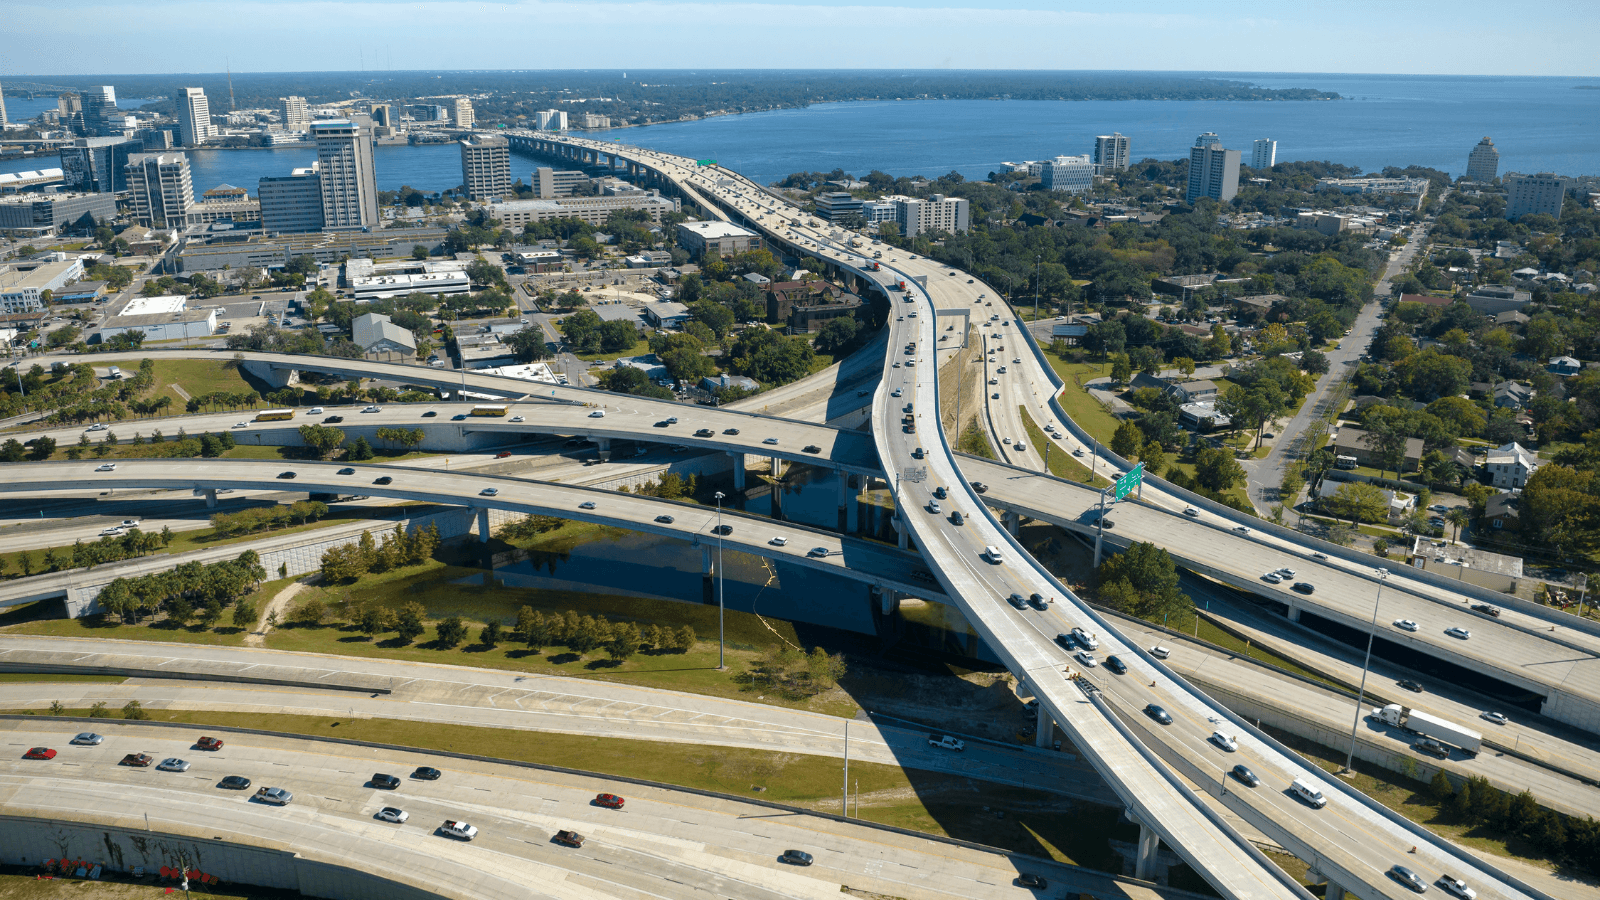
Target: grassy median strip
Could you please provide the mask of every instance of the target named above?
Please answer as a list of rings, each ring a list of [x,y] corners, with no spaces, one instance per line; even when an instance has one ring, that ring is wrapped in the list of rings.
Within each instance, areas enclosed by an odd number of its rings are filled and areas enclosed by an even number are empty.
[[[1051,447],[1048,457],[1050,473],[1061,478],[1102,488],[1109,483],[1107,479],[1093,475],[1088,467],[1078,462],[1072,454],[1059,446],[1052,446],[1052,442],[1038,425],[1025,406],[1019,406],[1019,410],[1027,435],[1029,444],[1043,455],[1047,446]]]
[[[1062,407],[1075,422],[1103,444],[1109,445],[1116,429],[1120,422],[1083,388],[1079,386],[1078,379],[1086,381],[1109,373],[1110,364],[1078,363],[1068,363],[1046,352],[1045,356],[1057,374],[1066,383],[1056,398]]]

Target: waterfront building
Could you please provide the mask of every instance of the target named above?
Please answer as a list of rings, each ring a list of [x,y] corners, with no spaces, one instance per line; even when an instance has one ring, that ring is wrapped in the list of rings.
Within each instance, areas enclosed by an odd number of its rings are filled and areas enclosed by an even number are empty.
[[[311,167],[294,169],[289,176],[263,176],[258,183],[258,196],[261,212],[262,230],[264,234],[302,233],[319,232],[323,229],[323,213],[320,175],[315,164]]]
[[[847,192],[825,192],[818,195],[815,201],[818,216],[830,222],[836,222],[849,218],[861,216],[864,202]]]
[[[27,192],[0,196],[0,233],[16,236],[47,236],[55,233],[65,226],[75,225],[88,215],[98,224],[116,218],[116,195],[109,193],[63,192],[49,193]]]
[[[443,122],[448,121],[448,112],[445,107],[433,104],[413,104],[406,109],[414,122]]]
[[[376,186],[370,121],[329,120],[313,123],[309,128],[317,146],[324,228],[329,230],[374,228],[379,224]]]
[[[882,199],[862,201],[861,214],[866,225],[870,226],[885,222],[896,221],[898,207],[894,202]]]
[[[509,197],[512,192],[509,145],[504,136],[480,136],[460,142],[460,148],[463,185],[469,198],[475,200]]]
[[[1253,147],[1251,168],[1259,170],[1270,169],[1275,165],[1277,142],[1273,139],[1264,138],[1253,141]]]
[[[82,132],[84,128],[82,117],[82,103],[80,95],[76,93],[63,93],[58,96],[58,118],[61,126],[69,131]]]
[[[137,154],[131,157],[125,168],[135,218],[142,224],[160,228],[180,228],[187,225],[190,208],[195,205],[190,167],[186,154],[179,153]]]
[[[0,89],[0,128],[8,124],[8,120],[4,100],[3,89]]]
[[[1499,158],[1499,154],[1490,137],[1486,135],[1469,153],[1466,176],[1469,181],[1482,182],[1490,182],[1497,178]]]
[[[1217,134],[1208,132],[1198,137],[1190,153],[1186,203],[1193,204],[1198,198],[1207,197],[1225,203],[1236,197],[1238,189],[1238,176],[1241,159],[1241,151],[1224,149]]]
[[[590,179],[581,171],[558,171],[548,167],[538,167],[531,175],[534,197],[541,199],[551,199],[571,196],[579,186],[586,185]]]
[[[475,120],[475,113],[470,99],[459,98],[454,101],[454,123],[457,128],[473,128]]]
[[[396,129],[400,127],[393,105],[385,103],[373,103],[370,108],[370,114],[375,127],[381,128]]]
[[[882,198],[895,204],[895,220],[903,236],[912,237],[920,234],[940,231],[954,233],[969,230],[970,202],[963,198],[949,198],[938,193],[926,198],[914,198],[899,196]]]
[[[88,136],[120,136],[122,132],[123,118],[119,114],[114,86],[106,85],[86,88],[80,96],[80,112],[84,133]]]
[[[279,97],[279,110],[282,129],[286,131],[304,131],[308,129],[310,122],[309,110],[305,98],[300,96]]]
[[[543,131],[568,131],[568,121],[567,112],[552,109],[537,112],[537,129]]]
[[[77,138],[59,149],[64,189],[71,191],[113,193],[128,189],[124,168],[132,154],[143,151],[143,142],[119,136]]]
[[[585,113],[582,118],[582,127],[586,129],[607,129],[611,127],[610,116],[599,115],[590,113]]]
[[[1119,133],[1096,136],[1093,157],[1094,173],[1104,175],[1128,169],[1130,159],[1130,145],[1127,137]]]
[[[679,211],[682,205],[677,200],[660,196],[659,192],[651,191],[608,196],[552,199],[516,200],[490,204],[490,217],[500,220],[505,227],[521,227],[531,223],[576,218],[597,226],[603,226],[613,211],[640,209],[648,213],[654,223],[659,224],[663,215]]]
[[[1085,192],[1093,188],[1093,177],[1097,168],[1088,155],[1060,156],[1041,164],[1040,171],[1041,186],[1048,190],[1058,191],[1076,194]]]
[[[1527,214],[1544,214],[1559,219],[1569,180],[1551,173],[1540,173],[1535,175],[1522,175],[1508,174],[1505,179],[1507,198],[1505,217],[1513,220]]]
[[[214,127],[211,123],[211,118],[208,100],[202,88],[183,88],[174,98],[178,128],[179,142],[186,146],[199,146],[215,135]]]

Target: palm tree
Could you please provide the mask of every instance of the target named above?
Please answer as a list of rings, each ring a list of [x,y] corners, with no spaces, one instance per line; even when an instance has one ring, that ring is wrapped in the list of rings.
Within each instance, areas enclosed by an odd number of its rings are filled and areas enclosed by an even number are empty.
[[[1445,518],[1454,528],[1454,533],[1453,542],[1458,542],[1459,538],[1460,530],[1470,522],[1470,515],[1466,509],[1462,507],[1454,507],[1446,513]]]

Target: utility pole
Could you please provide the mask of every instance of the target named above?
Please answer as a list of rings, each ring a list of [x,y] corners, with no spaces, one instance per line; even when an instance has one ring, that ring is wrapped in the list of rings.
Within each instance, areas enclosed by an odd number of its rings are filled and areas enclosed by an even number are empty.
[[[1367,677],[1382,589],[1389,573],[1388,568],[1377,568],[1380,580],[1374,603],[1374,609],[1369,629],[1369,634],[1361,679],[1352,730],[1350,748],[1345,769],[1346,774],[1353,771],[1353,758],[1358,730],[1364,703],[1364,688]]]
[[[1035,284],[1036,292],[1034,308],[1034,321],[1038,321],[1040,292],[1040,275],[1042,259],[1042,254],[1036,254],[1036,269]]]
[[[849,744],[848,731],[849,721],[848,718],[845,722],[844,735],[844,773],[842,803],[842,816],[849,818],[849,807],[848,803],[849,793],[849,774],[848,770],[849,758]]]
[[[725,646],[724,607],[722,540],[721,502],[726,496],[719,491],[714,494],[717,505],[717,563],[718,599],[719,615],[718,619],[719,629],[719,671],[725,669]]]

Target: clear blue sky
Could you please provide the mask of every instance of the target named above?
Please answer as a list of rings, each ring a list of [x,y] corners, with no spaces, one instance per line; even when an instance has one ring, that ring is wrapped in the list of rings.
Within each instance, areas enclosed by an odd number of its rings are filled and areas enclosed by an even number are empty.
[[[473,0],[222,0],[0,0],[0,79],[20,75],[193,72],[283,71],[380,69],[769,68],[1056,69],[1600,76],[1600,58],[1591,43],[1600,23],[1600,2],[1565,0],[1513,3],[1478,0],[1328,0],[1203,0],[1121,3],[1060,0],[514,0],[508,3]]]

